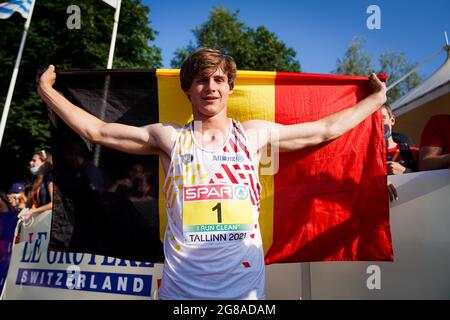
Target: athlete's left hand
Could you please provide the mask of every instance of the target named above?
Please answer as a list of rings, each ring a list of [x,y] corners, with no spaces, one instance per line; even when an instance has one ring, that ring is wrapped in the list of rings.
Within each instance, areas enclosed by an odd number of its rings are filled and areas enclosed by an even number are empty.
[[[379,79],[375,73],[372,73],[369,78],[369,85],[372,92],[379,100],[380,107],[387,101],[387,97],[386,95],[387,91],[386,84]]]

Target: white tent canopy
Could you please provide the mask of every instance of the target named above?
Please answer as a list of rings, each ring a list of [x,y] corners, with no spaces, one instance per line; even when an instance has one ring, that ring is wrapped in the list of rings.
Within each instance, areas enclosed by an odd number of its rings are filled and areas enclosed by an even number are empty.
[[[450,51],[447,51],[447,58],[443,65],[432,75],[420,84],[411,90],[406,94],[394,102],[391,106],[396,116],[399,116],[419,106],[423,105],[444,95],[450,92]]]

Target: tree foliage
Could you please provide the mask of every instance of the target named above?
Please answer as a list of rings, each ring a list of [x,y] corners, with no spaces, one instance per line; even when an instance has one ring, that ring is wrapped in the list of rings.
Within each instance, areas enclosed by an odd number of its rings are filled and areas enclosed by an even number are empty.
[[[74,2],[69,0],[37,1],[35,7],[22,59],[6,128],[1,148],[2,162],[12,166],[10,171],[2,175],[0,188],[10,183],[9,179],[23,179],[26,166],[32,152],[37,148],[49,148],[50,136],[46,108],[37,94],[35,81],[37,70],[51,63],[58,69],[89,69],[106,68],[113,25],[114,8],[99,0],[77,0],[76,5],[80,7],[81,29],[68,29],[66,22],[74,12],[66,10]],[[162,65],[160,48],[150,44],[155,38],[156,32],[148,26],[148,16],[150,9],[142,5],[140,0],[124,0],[122,4],[113,68],[156,68]],[[0,106],[3,107],[23,31],[24,19],[16,12],[8,19],[0,20],[0,60],[2,64],[0,71]]]
[[[187,56],[196,49],[200,47],[210,47],[217,48],[234,57],[236,61],[238,69],[244,70],[289,71],[300,71],[300,64],[295,58],[297,53],[294,49],[287,47],[285,43],[279,40],[275,34],[263,26],[259,26],[255,29],[247,26],[238,19],[239,11],[232,13],[223,7],[214,7],[210,12],[208,20],[192,31],[197,43],[190,42],[186,47],[177,49],[171,62],[171,66],[178,69]]]
[[[388,50],[379,56],[380,72],[385,73],[389,75],[388,84],[392,84],[398,80],[404,75],[412,70],[416,65],[409,62],[403,53],[396,52],[391,50]],[[395,101],[420,83],[422,79],[416,72],[413,73],[394,87],[388,92],[388,102],[391,103]]]
[[[337,60],[337,67],[334,73],[338,74],[365,76],[375,71],[372,64],[372,58],[368,53],[363,51],[363,45],[365,41],[365,38],[361,36],[355,36],[346,51],[343,58]]]
[[[416,65],[409,62],[404,53],[388,50],[381,54],[378,59],[379,69],[374,69],[372,62],[372,57],[362,49],[365,40],[362,36],[357,36],[352,41],[342,59],[337,59],[337,67],[333,73],[340,74],[366,76],[373,72],[380,73],[385,73],[389,76],[387,83],[388,86],[413,69]],[[410,76],[388,91],[388,103],[392,103],[405,94],[421,82],[422,78],[417,72],[413,72]]]

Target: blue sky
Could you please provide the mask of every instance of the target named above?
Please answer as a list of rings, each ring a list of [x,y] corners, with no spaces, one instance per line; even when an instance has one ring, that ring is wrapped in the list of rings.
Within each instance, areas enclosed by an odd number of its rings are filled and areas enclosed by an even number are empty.
[[[373,61],[377,61],[379,55],[387,49],[403,52],[411,62],[420,62],[434,53],[445,44],[444,31],[450,32],[450,0],[411,1],[401,0],[379,1],[350,0],[334,1],[316,0],[312,1],[264,0],[190,0],[143,0],[143,4],[147,5],[152,9],[149,18],[151,27],[159,32],[155,42],[162,50],[164,67],[170,67],[170,61],[176,49],[184,46],[194,38],[191,30],[206,21],[213,6],[222,5],[230,11],[240,10],[239,19],[252,28],[263,24],[289,46],[297,50],[297,57],[301,64],[303,72],[320,73],[328,73],[335,68],[337,58],[342,58],[354,35],[362,35],[366,37],[365,50],[372,55]],[[381,10],[381,30],[369,30],[365,24],[369,14],[365,13],[370,4],[378,5]],[[426,76],[435,70],[446,58],[442,53],[437,59],[419,70],[420,74]]]

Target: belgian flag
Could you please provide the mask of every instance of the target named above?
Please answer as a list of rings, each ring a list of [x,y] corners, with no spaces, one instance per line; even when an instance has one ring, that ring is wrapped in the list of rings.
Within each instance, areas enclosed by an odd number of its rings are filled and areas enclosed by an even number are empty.
[[[393,260],[389,221],[389,212],[386,173],[386,152],[381,113],[376,112],[354,129],[333,141],[298,151],[279,154],[278,163],[262,163],[260,169],[260,178],[262,186],[260,222],[267,263],[287,262],[365,260]],[[164,236],[166,216],[162,185],[164,173],[157,157],[131,155],[93,145],[79,137],[50,111],[55,162],[54,180],[56,185],[50,246],[52,250],[92,253],[133,260],[158,262],[163,260],[161,241]],[[191,106],[180,87],[178,70],[170,69],[152,70],[102,70],[58,71],[56,88],[72,102],[106,121],[138,126],[158,122],[186,123],[192,119]],[[368,77],[271,72],[238,71],[234,91],[229,100],[228,116],[242,122],[251,119],[262,119],[284,124],[290,124],[313,121],[352,106],[369,94]],[[265,168],[277,169],[276,174],[263,174]]]

